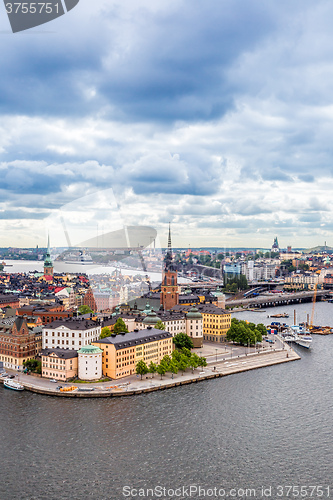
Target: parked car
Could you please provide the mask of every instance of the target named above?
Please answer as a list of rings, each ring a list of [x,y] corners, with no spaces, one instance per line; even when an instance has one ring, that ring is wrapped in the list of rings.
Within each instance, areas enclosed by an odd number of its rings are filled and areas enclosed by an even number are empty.
[[[16,377],[13,375],[8,375],[7,378],[12,379]]]
[[[1,377],[6,377],[9,375],[5,372],[3,372],[2,374],[1,372]]]
[[[54,379],[50,379],[50,382],[54,383],[58,383],[58,381]]]

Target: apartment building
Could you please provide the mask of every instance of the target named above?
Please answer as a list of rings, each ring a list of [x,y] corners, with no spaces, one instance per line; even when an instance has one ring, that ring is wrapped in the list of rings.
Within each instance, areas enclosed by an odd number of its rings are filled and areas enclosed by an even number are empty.
[[[137,330],[123,334],[115,335],[93,342],[93,345],[97,346],[103,351],[102,362],[102,367],[103,375],[107,376],[113,379],[117,379],[134,374],[136,371],[136,365],[141,359],[149,366],[151,361],[158,364],[165,355],[171,355],[173,349],[172,334],[166,331],[156,329],[149,326],[143,330]]]
[[[101,325],[94,321],[82,318],[67,318],[67,319],[55,321],[43,328],[42,337],[42,349],[58,348],[76,350],[78,351],[82,347],[90,344],[99,339],[101,332]]]

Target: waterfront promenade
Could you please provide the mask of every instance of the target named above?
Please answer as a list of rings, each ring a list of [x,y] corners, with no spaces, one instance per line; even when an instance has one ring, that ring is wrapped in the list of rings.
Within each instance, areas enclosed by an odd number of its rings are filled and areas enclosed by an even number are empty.
[[[133,375],[120,380],[101,383],[84,384],[75,382],[71,383],[60,384],[64,387],[73,385],[79,388],[72,392],[62,392],[57,388],[58,384],[50,382],[49,380],[28,375],[22,374],[16,377],[26,390],[37,393],[52,396],[81,398],[86,397],[115,397],[132,395],[167,389],[233,374],[292,361],[299,360],[300,356],[280,339],[276,338],[275,348],[268,347],[264,349],[249,349],[245,347],[235,346],[230,349],[230,345],[222,347],[211,344],[205,344],[204,348],[200,350],[200,354],[207,357],[207,367],[202,371],[198,368],[192,372],[189,368],[184,374],[180,372],[173,376],[168,372],[162,379],[156,373],[153,378],[150,374],[143,377]],[[93,389],[88,393],[85,389]]]

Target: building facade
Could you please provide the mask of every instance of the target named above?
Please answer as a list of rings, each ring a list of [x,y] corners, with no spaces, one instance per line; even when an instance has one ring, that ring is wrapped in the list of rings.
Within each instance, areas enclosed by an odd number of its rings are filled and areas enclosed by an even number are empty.
[[[8,324],[2,322],[0,326],[0,361],[2,361],[4,367],[16,370],[22,370],[24,362],[30,359],[34,359],[36,355],[36,336],[28,327],[26,319],[17,316],[13,322],[8,321]]]
[[[78,375],[78,355],[76,351],[57,348],[53,348],[49,349],[44,349],[41,351],[42,377],[55,379],[63,382]]]
[[[78,375],[79,379],[84,380],[97,380],[101,379],[102,375],[102,358],[103,350],[96,346],[90,345],[81,348],[78,352]]]
[[[117,379],[134,374],[136,371],[136,364],[142,359],[149,367],[150,361],[159,364],[164,355],[171,355],[173,349],[172,336],[169,332],[148,327],[143,330],[131,332],[125,334],[113,335],[92,343],[103,351],[103,362],[102,366],[103,374],[113,379]]]
[[[163,274],[161,288],[160,299],[160,303],[165,311],[170,309],[179,303],[179,295],[180,291],[177,282],[177,271],[165,270]]]
[[[101,332],[101,328],[100,324],[94,321],[80,318],[69,318],[64,320],[57,320],[43,328],[42,341],[42,345],[43,349],[50,348],[58,348],[75,350],[77,351],[83,347],[90,344],[90,343],[99,339]]]

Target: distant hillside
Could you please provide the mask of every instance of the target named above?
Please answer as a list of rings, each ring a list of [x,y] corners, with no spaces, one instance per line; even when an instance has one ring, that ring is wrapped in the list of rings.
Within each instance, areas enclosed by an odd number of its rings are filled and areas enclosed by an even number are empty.
[[[304,252],[305,253],[319,253],[326,252],[331,254],[332,252],[333,254],[333,248],[328,246],[317,246],[309,249],[305,249]]]

